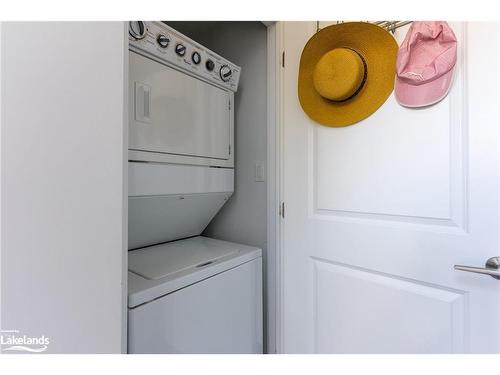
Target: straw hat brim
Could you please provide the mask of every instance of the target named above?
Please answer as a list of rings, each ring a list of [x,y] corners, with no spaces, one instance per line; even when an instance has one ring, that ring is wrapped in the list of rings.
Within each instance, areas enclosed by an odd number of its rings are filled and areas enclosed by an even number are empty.
[[[300,60],[298,84],[298,93],[300,104],[307,115],[313,120],[321,124],[332,127],[341,127],[354,124],[370,116],[385,102],[394,89],[395,68],[398,48],[396,41],[388,31],[376,25],[365,22],[350,22],[330,26],[322,29],[311,37],[304,48]],[[342,47],[352,49],[359,53],[365,60],[367,68],[367,77],[362,90],[349,100],[341,102],[332,101],[322,97],[314,88],[313,79],[314,68],[323,55],[333,49]]]

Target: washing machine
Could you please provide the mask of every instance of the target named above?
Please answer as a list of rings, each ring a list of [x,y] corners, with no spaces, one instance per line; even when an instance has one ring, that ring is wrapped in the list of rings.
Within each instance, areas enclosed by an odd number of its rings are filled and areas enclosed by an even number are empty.
[[[129,353],[261,353],[262,349],[261,258],[261,249],[198,236],[191,238],[162,244],[131,252],[129,259]]]
[[[200,236],[203,231],[234,192],[234,94],[238,87],[240,67],[161,22],[134,21],[129,23],[129,86],[128,217],[129,221],[128,346],[128,353],[262,353],[263,344],[262,325],[262,249]]]

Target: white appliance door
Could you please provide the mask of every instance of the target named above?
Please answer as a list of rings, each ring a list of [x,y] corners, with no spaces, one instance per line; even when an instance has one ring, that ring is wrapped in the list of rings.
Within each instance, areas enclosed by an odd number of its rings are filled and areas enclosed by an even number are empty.
[[[499,94],[498,25],[490,23],[450,23],[458,39],[458,58],[452,90],[442,102],[426,108],[412,109],[399,106],[392,95],[378,111],[362,122],[343,128],[329,128],[313,123],[301,109],[296,92],[299,61],[303,47],[315,31],[315,22],[283,23],[286,64],[284,71],[284,199],[286,206],[283,230],[283,331],[281,351],[287,352],[366,353],[500,353],[500,281],[489,276],[453,270],[455,263],[483,267],[488,258],[500,255],[499,237],[500,211],[500,151],[498,102]],[[397,30],[396,36],[400,44],[406,33],[406,28]]]
[[[129,309],[128,322],[128,353],[184,353],[253,354],[262,353],[263,348],[262,315],[262,259],[258,258],[234,268],[145,304]]]
[[[130,121],[129,134],[129,149],[134,150],[228,160],[230,151],[230,94],[226,91],[131,51],[129,51],[129,103],[129,117]]]

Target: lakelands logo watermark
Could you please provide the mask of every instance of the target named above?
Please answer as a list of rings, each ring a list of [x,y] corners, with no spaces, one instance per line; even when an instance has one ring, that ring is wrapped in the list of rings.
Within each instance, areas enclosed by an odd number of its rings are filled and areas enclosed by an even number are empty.
[[[49,338],[43,335],[41,336],[35,337],[23,334],[22,334],[17,330],[0,330],[0,352],[21,352],[40,353],[46,351],[50,342]]]

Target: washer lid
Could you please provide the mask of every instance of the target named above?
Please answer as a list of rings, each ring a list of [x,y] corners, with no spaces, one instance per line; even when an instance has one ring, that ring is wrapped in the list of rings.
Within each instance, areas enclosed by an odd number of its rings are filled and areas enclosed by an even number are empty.
[[[138,250],[129,251],[128,294],[128,308],[133,308],[191,285],[202,281],[213,276],[238,267],[245,263],[260,259],[262,251],[258,248],[200,236],[145,248]]]
[[[221,258],[232,255],[239,252],[238,247],[231,243],[227,242],[214,240],[204,237],[195,237],[187,239],[153,246],[129,252],[129,270],[134,273],[143,277],[149,280],[158,280],[184,270],[201,268],[210,264]]]

